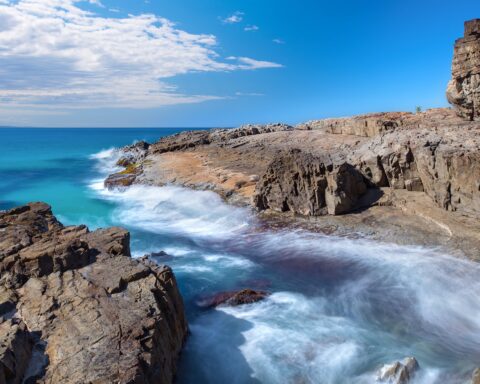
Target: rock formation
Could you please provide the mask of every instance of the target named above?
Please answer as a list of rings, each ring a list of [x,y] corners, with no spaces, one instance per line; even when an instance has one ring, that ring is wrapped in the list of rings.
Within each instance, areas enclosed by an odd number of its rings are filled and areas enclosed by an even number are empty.
[[[182,301],[172,272],[167,266],[159,266],[147,259],[135,260],[130,258],[129,233],[121,228],[112,228],[91,232],[84,226],[65,227],[53,216],[49,206],[42,203],[33,203],[0,214],[0,317],[0,383],[42,382],[49,383],[128,383],[171,383],[175,373],[176,361],[186,336],[187,328]]]
[[[379,370],[377,377],[377,381],[380,382],[394,384],[407,384],[411,381],[419,367],[417,360],[413,357],[407,357],[401,362],[398,361],[394,363],[385,365]]]
[[[480,119],[480,18],[465,22],[465,30],[464,37],[457,40],[455,44],[453,61],[452,66],[452,78],[448,85],[447,92],[447,97],[449,101],[455,108],[458,114],[463,117],[471,120]]]
[[[333,215],[345,213],[351,211],[360,197],[366,192],[367,187],[363,177],[354,167],[347,163],[343,162],[337,164],[328,157],[321,158],[297,151],[291,151],[287,153],[283,153],[273,160],[258,183],[254,197],[254,205],[260,210],[271,209],[282,212],[290,211],[304,215],[314,216],[327,213]]]
[[[235,306],[254,303],[262,300],[266,298],[269,294],[268,292],[264,291],[249,289],[243,289],[239,291],[221,292],[216,294],[212,296],[202,298],[197,301],[198,305],[203,308],[210,308],[219,306],[223,305],[230,306]]]

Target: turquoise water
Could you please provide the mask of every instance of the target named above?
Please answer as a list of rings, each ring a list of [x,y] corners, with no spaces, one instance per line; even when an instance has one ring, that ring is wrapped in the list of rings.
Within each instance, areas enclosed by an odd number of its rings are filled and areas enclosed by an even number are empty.
[[[108,191],[103,188],[103,178],[114,169],[118,153],[113,149],[140,140],[153,141],[164,135],[179,132],[172,129],[0,129],[0,210],[31,201],[45,201],[52,205],[55,214],[66,224],[84,223],[93,228],[110,225],[126,226],[132,232],[132,252],[135,257],[163,250],[169,255],[154,258],[173,267],[185,300],[191,333],[181,359],[177,382],[182,383],[339,383],[374,383],[377,370],[384,364],[415,355],[421,367],[412,383],[465,383],[480,360],[480,268],[476,263],[451,257],[440,250],[380,243],[364,239],[339,238],[301,231],[273,230],[258,220],[251,210],[227,206],[215,193],[194,191],[172,186],[160,187],[134,186],[124,191]],[[273,293],[266,301],[233,308],[203,309],[197,303],[214,292],[246,287],[265,289]]]

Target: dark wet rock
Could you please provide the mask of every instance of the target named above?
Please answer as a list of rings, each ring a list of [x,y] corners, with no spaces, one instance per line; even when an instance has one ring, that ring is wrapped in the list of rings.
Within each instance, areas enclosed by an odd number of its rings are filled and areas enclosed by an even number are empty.
[[[362,175],[350,164],[343,162],[337,163],[327,156],[319,157],[298,151],[292,151],[280,155],[274,159],[263,176],[257,184],[254,199],[254,204],[258,210],[270,209],[282,212],[290,211],[301,215],[312,216],[327,214],[335,215],[346,213],[354,209],[358,200],[367,190],[367,186]]]
[[[384,365],[379,371],[377,377],[377,381],[384,383],[395,384],[406,384],[410,383],[414,376],[416,372],[420,367],[417,361],[414,357],[407,357],[402,362],[398,361],[391,364]]]
[[[0,262],[2,286],[0,294],[2,312],[8,311],[11,319],[3,322],[4,332],[0,334],[0,345],[7,348],[9,360],[0,355],[3,371],[8,383],[21,383],[26,367],[34,382],[77,383],[83,382],[108,383],[118,382],[153,383],[172,383],[176,368],[176,362],[187,333],[187,327],[182,300],[173,273],[169,267],[159,266],[147,259],[135,260],[130,257],[129,234],[122,228],[110,228],[90,232],[86,226],[65,227],[55,219],[48,204],[35,203],[0,214]],[[33,352],[31,339],[36,337]],[[13,365],[11,355],[16,359]]]
[[[262,300],[266,298],[269,294],[268,292],[264,291],[248,289],[244,289],[239,291],[221,292],[211,296],[202,298],[197,301],[198,305],[203,308],[211,308],[219,306],[235,306],[254,303]]]
[[[449,101],[454,107],[459,115],[464,118],[471,120],[476,120],[480,119],[480,19],[466,21],[464,37],[459,39],[455,42],[454,55],[452,66],[452,78],[447,87],[447,97]]]

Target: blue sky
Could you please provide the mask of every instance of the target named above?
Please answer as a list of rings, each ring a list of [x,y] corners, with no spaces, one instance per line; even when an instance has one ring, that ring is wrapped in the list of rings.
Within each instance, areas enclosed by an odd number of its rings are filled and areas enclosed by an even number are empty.
[[[234,126],[246,123],[284,122],[295,123],[312,119],[394,110],[413,110],[418,105],[424,108],[446,106],[445,89],[449,79],[454,40],[463,35],[463,21],[480,16],[480,1],[476,0],[331,1],[241,0],[0,0],[0,125],[54,126],[185,127]]]

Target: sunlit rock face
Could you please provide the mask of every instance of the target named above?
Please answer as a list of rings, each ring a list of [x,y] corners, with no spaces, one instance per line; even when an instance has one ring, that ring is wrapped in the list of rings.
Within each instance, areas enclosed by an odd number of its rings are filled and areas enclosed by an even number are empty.
[[[455,44],[454,55],[452,66],[452,78],[448,85],[447,92],[447,97],[449,101],[454,107],[460,116],[470,120],[480,120],[480,18],[465,22],[465,33],[464,37],[457,40]]]

